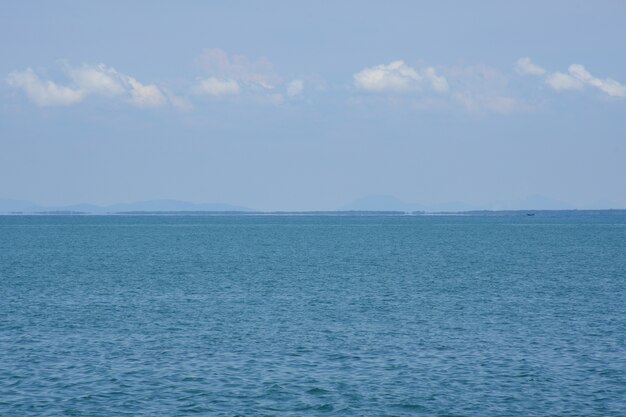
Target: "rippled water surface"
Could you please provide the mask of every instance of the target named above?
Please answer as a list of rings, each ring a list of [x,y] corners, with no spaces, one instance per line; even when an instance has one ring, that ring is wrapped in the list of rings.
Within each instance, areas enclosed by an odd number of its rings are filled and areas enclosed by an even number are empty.
[[[618,216],[534,217],[457,217],[69,216],[0,216],[0,416],[184,416],[188,415],[301,416],[626,416],[626,218]]]

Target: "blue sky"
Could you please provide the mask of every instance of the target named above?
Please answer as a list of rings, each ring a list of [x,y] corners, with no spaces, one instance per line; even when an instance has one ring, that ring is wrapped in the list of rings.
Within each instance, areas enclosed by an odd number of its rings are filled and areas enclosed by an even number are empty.
[[[542,197],[573,208],[626,207],[626,3],[621,1],[417,2],[276,2],[200,1],[162,2],[22,2],[3,2],[0,9],[0,198],[25,199],[48,205],[83,203],[108,204],[163,198],[202,202],[224,202],[264,210],[337,209],[365,196],[388,195],[409,203],[431,206],[452,202],[483,208],[516,208]]]

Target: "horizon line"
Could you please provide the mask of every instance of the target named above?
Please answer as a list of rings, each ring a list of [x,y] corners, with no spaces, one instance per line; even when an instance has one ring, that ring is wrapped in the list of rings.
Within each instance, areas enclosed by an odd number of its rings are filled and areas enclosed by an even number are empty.
[[[0,216],[43,216],[47,215],[72,216],[153,216],[165,215],[176,216],[210,215],[217,216],[248,216],[295,215],[358,216],[394,216],[447,215],[467,215],[510,214],[526,215],[545,214],[568,213],[587,214],[611,212],[622,212],[626,215],[626,209],[622,208],[578,209],[532,209],[485,209],[450,211],[426,211],[378,210],[287,210],[257,211],[229,210],[142,210],[127,211],[95,212],[66,210],[22,211],[14,211],[0,212]]]

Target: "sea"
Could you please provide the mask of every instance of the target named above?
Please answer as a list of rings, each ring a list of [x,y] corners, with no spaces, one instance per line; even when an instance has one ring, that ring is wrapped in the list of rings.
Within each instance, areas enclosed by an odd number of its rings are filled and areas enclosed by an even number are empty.
[[[482,416],[626,416],[626,216],[597,213],[561,216],[538,213],[534,216],[239,215],[0,215],[0,416]]]

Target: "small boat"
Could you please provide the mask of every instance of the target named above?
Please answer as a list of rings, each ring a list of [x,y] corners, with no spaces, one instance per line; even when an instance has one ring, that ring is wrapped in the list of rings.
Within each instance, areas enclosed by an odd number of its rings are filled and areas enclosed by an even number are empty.
[[[534,213],[526,213],[527,216],[533,216],[536,214]]]

